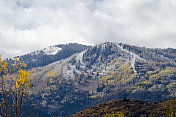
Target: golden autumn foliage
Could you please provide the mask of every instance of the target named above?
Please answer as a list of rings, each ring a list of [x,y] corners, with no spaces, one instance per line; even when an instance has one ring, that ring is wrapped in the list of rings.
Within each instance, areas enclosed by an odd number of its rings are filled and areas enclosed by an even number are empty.
[[[111,114],[107,113],[106,114],[106,115],[101,116],[104,117],[124,117],[124,114],[121,112],[117,112],[119,113],[109,113]]]
[[[6,116],[8,116],[8,108],[7,101],[7,97],[5,89],[6,89],[5,81],[4,74],[7,74],[8,71],[7,66],[7,62],[6,61],[4,62],[2,61],[1,56],[0,54],[0,67],[1,81],[1,97],[2,95],[1,101],[2,99],[1,105],[1,109],[4,114],[4,116],[8,117]]]
[[[6,117],[11,116],[10,113],[12,111],[10,107],[14,108],[13,109],[13,116],[20,117],[21,115],[22,107],[24,103],[24,98],[30,96],[30,92],[29,90],[31,86],[29,74],[29,72],[28,72],[24,69],[26,66],[27,65],[22,62],[21,62],[15,58],[13,66],[13,69],[8,71],[7,65],[8,66],[6,61],[2,61],[1,56],[0,59],[0,65],[1,81],[2,101],[1,103],[2,107],[2,112]],[[10,102],[7,97],[12,97],[10,98],[14,101]]]
[[[175,117],[176,115],[175,103],[176,99],[175,101],[170,95],[169,105],[167,106],[165,106],[166,112],[166,116],[169,117]]]
[[[56,76],[56,71],[51,71],[53,72],[48,72],[46,75],[46,77],[50,78]]]
[[[128,81],[131,77],[130,78],[131,73],[131,69],[130,64],[131,63],[127,62],[119,68],[118,71],[112,71],[107,74],[109,75],[104,76],[100,79],[99,84],[102,84],[106,86],[107,85],[116,85],[116,84],[120,79],[123,83],[124,82]]]

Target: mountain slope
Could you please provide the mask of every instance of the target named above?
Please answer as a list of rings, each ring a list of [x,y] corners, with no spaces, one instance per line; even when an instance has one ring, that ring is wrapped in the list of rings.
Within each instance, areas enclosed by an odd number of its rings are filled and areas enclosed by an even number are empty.
[[[33,116],[39,116],[46,117],[55,115],[62,116],[70,115],[90,106],[107,101],[124,98],[132,98],[146,100],[156,102],[168,99],[170,94],[176,95],[174,89],[176,85],[176,76],[175,49],[153,49],[138,47],[120,43],[105,42],[105,43],[99,44],[92,47],[76,44],[72,44],[53,46],[31,54],[18,57],[21,60],[27,63],[31,78],[32,87],[31,88],[31,99],[27,102],[31,107],[33,112]],[[12,60],[7,61],[12,63]]]
[[[169,61],[176,62],[176,49],[170,48],[165,49],[155,48],[149,48],[141,47],[133,46],[126,44],[121,44],[123,43],[119,44],[125,49],[136,54],[145,59],[148,61],[160,62],[164,62]]]
[[[157,54],[153,54],[154,49],[146,49],[150,52],[147,53],[142,51],[144,48],[136,47],[131,46],[138,49],[132,51],[127,49],[123,44],[119,44],[108,42],[99,44],[92,47],[79,53],[76,53],[69,57],[65,59],[60,60],[50,64],[43,67],[39,67],[31,69],[30,72],[32,75],[31,79],[33,84],[32,91],[32,102],[38,104],[37,107],[41,112],[42,109],[45,116],[45,113],[52,115],[61,115],[65,116],[79,111],[83,108],[106,101],[111,100],[127,97],[128,98],[142,99],[144,100],[155,101],[155,102],[168,99],[170,92],[176,95],[173,89],[175,87],[176,77],[176,65],[174,61],[165,56],[160,60]],[[141,54],[138,54],[138,50],[140,50],[148,57],[141,56]],[[167,51],[161,49],[159,51]]]
[[[48,47],[49,48],[43,48],[45,49],[35,51],[25,55],[19,56],[17,56],[18,59],[26,63],[27,65],[27,69],[30,69],[36,67],[41,67],[49,64],[60,60],[69,57],[75,53],[78,53],[89,48],[90,46],[83,45],[75,43],[71,43],[69,44],[65,44],[67,45],[61,44],[57,45]],[[9,58],[11,59],[7,59],[5,60],[9,63],[7,64],[11,64],[13,63],[13,59]]]

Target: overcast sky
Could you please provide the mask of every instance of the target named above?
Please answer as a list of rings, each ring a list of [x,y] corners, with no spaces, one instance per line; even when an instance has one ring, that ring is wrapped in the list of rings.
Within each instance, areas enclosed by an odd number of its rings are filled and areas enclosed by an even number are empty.
[[[140,46],[151,47],[164,48],[171,47],[176,48],[176,0],[0,0],[0,53],[5,57],[10,57],[23,54],[28,53],[35,50],[44,48],[53,45],[65,43],[70,43],[74,42],[84,44],[88,44],[92,45],[108,41],[117,42],[121,42]]]

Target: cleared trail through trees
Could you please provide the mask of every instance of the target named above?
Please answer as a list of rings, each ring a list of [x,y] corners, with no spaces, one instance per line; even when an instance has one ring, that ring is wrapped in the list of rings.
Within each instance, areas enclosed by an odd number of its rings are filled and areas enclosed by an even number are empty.
[[[130,59],[129,60],[131,64],[131,66],[134,72],[136,73],[137,72],[135,68],[135,62],[137,59],[140,60],[144,61],[146,60],[142,58],[128,50],[124,49],[122,49],[124,48],[118,45],[119,48],[126,53],[130,54]]]

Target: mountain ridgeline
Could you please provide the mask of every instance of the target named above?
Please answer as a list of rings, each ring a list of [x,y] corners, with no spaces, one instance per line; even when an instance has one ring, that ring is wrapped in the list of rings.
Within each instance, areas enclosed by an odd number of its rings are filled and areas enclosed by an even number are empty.
[[[49,64],[60,60],[69,57],[75,53],[78,53],[89,48],[90,46],[83,45],[75,43],[72,43],[68,44],[61,44],[42,49],[43,50],[38,50],[25,55],[19,56],[16,57],[20,59],[18,60],[25,62],[27,65],[27,69],[30,69],[36,67],[41,67]],[[13,59],[11,58],[5,60],[10,64],[14,63],[13,62]]]
[[[84,108],[103,102],[123,98],[133,98],[156,102],[168,99],[170,95],[176,96],[174,89],[176,86],[176,49],[169,48],[167,49],[153,49],[142,47],[133,46],[120,43],[107,42],[93,46],[88,46],[77,44],[58,45],[50,47],[50,49],[46,49],[17,57],[26,63],[31,75],[32,88],[31,89],[31,101],[28,102],[29,105],[32,104],[34,116],[50,116],[54,115],[63,116],[69,115],[78,112]],[[6,60],[10,63],[12,63],[11,59]]]

